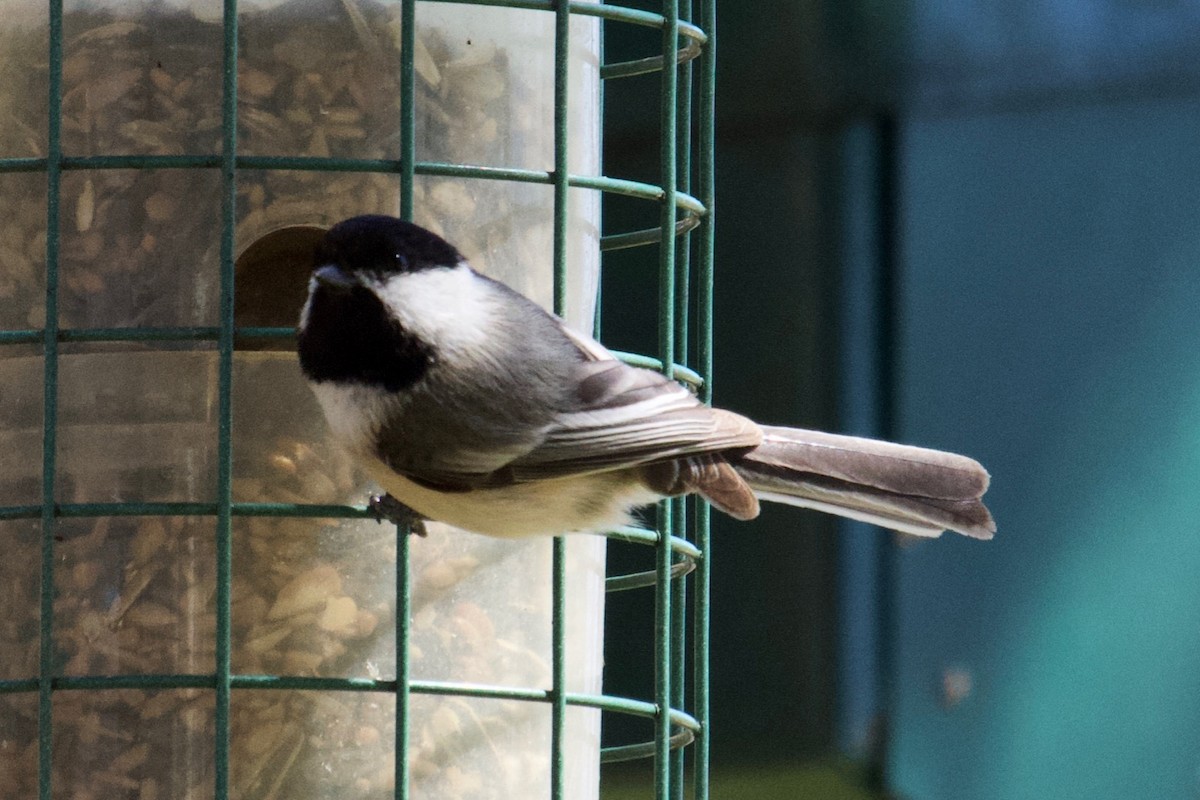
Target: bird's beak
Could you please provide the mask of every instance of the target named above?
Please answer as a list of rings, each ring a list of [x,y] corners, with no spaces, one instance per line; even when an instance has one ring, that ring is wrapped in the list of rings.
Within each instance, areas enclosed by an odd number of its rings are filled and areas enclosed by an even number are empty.
[[[319,267],[313,274],[313,278],[318,285],[338,291],[345,291],[354,286],[357,282],[352,276],[335,264],[329,264]]]

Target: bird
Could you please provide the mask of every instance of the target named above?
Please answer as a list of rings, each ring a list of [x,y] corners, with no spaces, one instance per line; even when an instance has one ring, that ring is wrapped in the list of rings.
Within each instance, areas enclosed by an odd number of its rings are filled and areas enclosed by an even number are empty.
[[[318,243],[297,335],[299,367],[316,397],[334,439],[387,494],[372,499],[371,508],[395,522],[439,521],[480,534],[503,537],[606,532],[635,521],[637,510],[664,498],[696,494],[735,520],[755,519],[762,500],[815,509],[917,536],[935,537],[947,530],[978,539],[991,539],[997,527],[982,500],[991,476],[975,459],[942,451],[834,433],[759,424],[742,415],[704,404],[690,389],[659,372],[626,364],[602,345],[506,285],[475,270],[452,244],[429,230],[388,215],[362,215],[332,225]]]

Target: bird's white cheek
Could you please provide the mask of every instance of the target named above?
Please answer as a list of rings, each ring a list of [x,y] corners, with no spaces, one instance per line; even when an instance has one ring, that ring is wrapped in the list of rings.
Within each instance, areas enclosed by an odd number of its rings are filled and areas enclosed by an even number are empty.
[[[428,269],[394,276],[378,289],[379,296],[404,329],[423,341],[437,344],[438,350],[444,355],[475,352],[493,337],[492,323],[497,307],[497,301],[490,291],[490,285],[479,279],[465,263],[454,267]]]

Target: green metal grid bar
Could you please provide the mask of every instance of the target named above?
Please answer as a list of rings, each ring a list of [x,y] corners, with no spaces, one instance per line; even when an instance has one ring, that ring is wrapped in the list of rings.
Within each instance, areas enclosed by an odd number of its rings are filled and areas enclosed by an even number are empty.
[[[409,757],[410,709],[410,695],[412,691],[410,650],[411,628],[411,587],[410,554],[411,530],[409,525],[396,525],[397,549],[396,578],[397,593],[395,629],[396,677],[392,691],[395,703],[394,782],[396,800],[407,800],[410,792]]]
[[[386,159],[332,158],[301,156],[242,156],[235,157],[235,165],[240,170],[396,173],[403,176],[406,171],[402,161]],[[221,168],[224,162],[221,155],[190,155],[168,156],[134,155],[105,155],[60,158],[60,168],[65,171],[127,169],[182,169]],[[419,175],[467,178],[529,183],[552,184],[557,179],[554,171],[435,162],[413,161],[413,173]],[[567,174],[570,187],[594,189],[660,202],[664,193],[660,186],[637,181],[601,176]],[[47,170],[49,159],[0,158],[0,172],[27,171]],[[682,210],[701,216],[705,209],[698,199],[682,192],[676,192],[676,198]],[[408,148],[401,146],[401,158]]]
[[[220,336],[220,328],[208,326],[188,327],[133,328],[127,327],[84,329],[58,329],[57,342],[144,342],[167,341],[216,341]],[[289,327],[234,327],[234,338],[293,340],[296,336],[296,329]],[[24,330],[0,331],[0,345],[41,343],[45,336],[44,330],[30,329]],[[705,382],[699,373],[677,360],[672,366],[673,378],[698,390]],[[613,350],[614,355],[629,364],[655,370],[663,370],[662,360],[644,355]]]
[[[396,800],[407,800],[410,794],[409,752],[411,723],[411,656],[410,649],[411,627],[411,584],[410,559],[411,525],[398,524],[396,528],[397,544],[397,568],[396,637],[395,747],[394,778]],[[414,214],[414,188],[416,168],[415,62],[416,0],[401,0],[400,131],[400,218],[411,221]]]
[[[697,243],[697,313],[699,327],[697,341],[697,366],[703,381],[699,391],[701,399],[709,404],[712,400],[713,356],[712,338],[714,288],[715,194],[715,152],[716,0],[701,0],[701,21],[709,36],[706,52],[700,64],[698,114],[698,193],[708,210],[701,222]],[[698,563],[694,583],[693,654],[693,710],[700,725],[694,748],[693,781],[694,800],[710,800],[709,772],[711,755],[710,710],[710,613],[712,552],[711,529],[711,507],[705,503],[699,503],[696,516],[696,544],[704,555]]]
[[[617,576],[611,576],[606,579],[606,592],[616,592],[642,588],[655,585],[658,579],[657,569]],[[692,573],[695,569],[695,561],[686,560],[677,560],[672,564],[671,573],[672,580],[676,581]],[[674,707],[682,707],[682,704],[678,704]]]
[[[392,693],[402,684],[395,680],[250,674],[232,674],[229,680],[234,689],[328,691]],[[214,688],[214,676],[210,674],[143,674],[135,675],[58,676],[54,680],[55,690],[175,689],[196,688]],[[410,680],[408,684],[412,694],[553,703],[555,699],[553,689],[548,690],[454,681]],[[566,705],[597,709],[647,718],[658,718],[659,710],[655,703],[613,695],[563,692]],[[667,716],[673,726],[694,733],[699,731],[700,725],[693,716],[679,709],[670,709]],[[0,695],[37,691],[38,679],[0,681]]]
[[[676,352],[675,336],[676,296],[675,254],[677,210],[675,202],[677,188],[677,116],[676,97],[678,80],[677,61],[679,20],[678,0],[663,0],[662,63],[673,66],[660,72],[660,185],[664,193],[660,209],[659,276],[659,354],[667,377],[672,378]],[[674,645],[672,611],[674,595],[671,570],[673,558],[669,534],[675,530],[676,502],[661,503],[660,521],[660,541],[657,548],[656,569],[658,576],[655,594],[655,701],[660,709],[670,709],[675,698],[672,651]],[[669,800],[672,796],[671,725],[667,714],[661,714],[656,720],[654,778],[656,800]]]
[[[702,552],[684,537],[671,537],[670,544],[675,559],[671,572],[673,579],[685,576],[693,571],[702,558]],[[623,591],[655,585],[658,579],[657,570],[653,570],[609,577],[606,581],[606,591],[611,592]],[[658,545],[659,533],[655,531],[627,527],[608,532],[607,538],[653,546]]]
[[[222,215],[219,279],[220,305],[218,348],[218,414],[216,552],[216,603],[214,794],[220,800],[229,797],[230,771],[231,638],[232,533],[232,384],[233,376],[237,171],[237,115],[238,31],[237,0],[224,0],[222,76],[222,163],[221,167]]]
[[[51,0],[49,4],[49,40],[47,180],[47,228],[45,305],[43,403],[43,436],[41,534],[38,707],[38,800],[52,800],[53,743],[54,591],[55,522],[53,504],[55,495],[58,374],[58,313],[57,309],[60,245],[58,234],[61,211],[63,68],[63,0]]]
[[[702,29],[688,22],[667,15],[615,5],[585,2],[570,2],[566,3],[568,13],[573,15],[598,17],[607,21],[624,22],[655,28],[674,27],[677,35],[685,36],[697,45],[704,46],[708,37]],[[560,0],[426,0],[430,2],[445,2],[467,5],[479,5],[549,11],[556,11]],[[660,70],[662,64],[674,59],[676,55],[666,56],[666,61],[660,60],[654,71]],[[682,48],[675,47],[675,55]]]
[[[416,162],[411,175],[402,165],[413,162],[404,159],[406,149],[402,147],[401,160],[266,156],[240,156],[235,159],[238,169],[282,170],[334,172],[401,173],[401,213],[412,203],[412,174],[546,184],[552,184],[560,178],[554,172],[431,162]],[[191,169],[217,167],[221,162],[218,156],[128,156],[100,156],[62,159],[62,169]],[[660,202],[664,194],[659,186],[634,181],[597,176],[567,175],[568,186],[591,189]],[[661,228],[655,227],[634,231],[606,235],[601,238],[601,249],[605,251],[622,249],[657,243],[661,237]],[[675,199],[683,215],[675,224],[676,235],[680,236],[698,227],[705,210],[698,200],[684,192],[676,192]],[[15,170],[5,168],[15,164],[23,168],[31,164],[30,159],[0,159],[0,172]],[[36,159],[32,169],[46,169],[46,159]]]
[[[396,524],[397,548],[395,628],[396,686],[394,691],[395,715],[394,765],[394,800],[406,800],[410,797],[411,781],[409,762],[411,719],[411,583],[410,558],[411,524]],[[415,66],[414,60],[416,21],[415,0],[401,0],[400,129],[400,218],[407,220],[413,219],[415,169],[416,165]]]
[[[7,158],[0,158],[0,173],[27,172],[41,172],[46,170],[48,166],[48,159],[44,158],[28,157],[11,157]]]
[[[555,703],[559,702],[556,691],[461,682],[437,681],[391,681],[355,678],[259,675],[230,675],[230,685],[235,689],[398,693]],[[82,690],[214,688],[214,676],[187,674],[109,676],[67,676],[55,678],[53,687],[55,691]],[[653,719],[659,716],[658,705],[649,702],[618,696],[563,692],[560,699],[564,706],[573,706]],[[700,725],[694,717],[678,709],[670,709],[668,713],[670,724],[675,730],[671,737],[671,748],[675,750],[690,744],[700,731]],[[655,742],[605,747],[601,759],[607,763],[644,758],[653,755]],[[0,695],[37,690],[38,680],[0,682]]]
[[[415,69],[413,53],[415,48],[415,0],[401,0],[401,13],[400,116],[400,156],[399,169],[401,177],[400,206],[400,218],[411,221],[413,215],[413,186],[416,167],[415,142]]]
[[[215,502],[150,502],[57,504],[51,506],[53,516],[60,518],[102,517],[176,516],[214,516],[218,515],[219,503]],[[265,517],[342,518],[372,518],[367,508],[342,505],[271,503],[234,503],[230,505],[231,516]],[[41,517],[43,507],[38,505],[0,507],[0,520],[31,519]]]
[[[675,148],[677,178],[675,188],[685,193],[690,190],[691,154],[691,60],[696,56],[686,51],[695,44],[690,42],[688,47],[680,50],[677,59],[677,82],[674,100],[676,117]],[[673,362],[687,362],[689,358],[689,325],[691,266],[690,238],[684,237],[675,242],[675,297]],[[672,707],[683,707],[686,701],[685,677],[687,629],[687,582],[676,579],[672,585]],[[674,799],[683,800],[685,785],[685,750],[674,749],[671,758],[671,786]],[[673,499],[672,536],[684,537],[688,529],[688,507],[696,505],[685,498]],[[679,0],[677,8],[681,22],[692,16],[692,0]]]
[[[401,173],[401,217],[412,201],[412,174],[434,176],[546,184],[553,184],[561,178],[553,171],[546,171],[431,162],[413,162],[411,156],[406,160],[407,147],[401,147],[401,160],[272,156],[236,156],[236,169],[385,173]],[[65,170],[142,169],[190,169],[219,167],[221,156],[168,156],[114,155],[70,158],[62,158],[61,167]],[[663,199],[663,190],[658,186],[630,180],[567,174],[568,186],[592,189],[659,202]],[[657,243],[661,237],[661,228],[653,228],[608,235],[601,237],[601,249],[607,251]],[[675,223],[676,236],[680,236],[698,227],[705,210],[698,200],[685,192],[676,192],[675,197],[683,216]],[[0,159],[0,172],[15,171],[14,165],[26,172],[46,169],[46,159]],[[402,165],[413,163],[412,173]]]
[[[554,88],[553,253],[553,311],[560,316],[566,313],[567,267],[569,163],[568,159],[570,20],[570,7],[567,0],[559,0],[555,3],[554,54]],[[551,751],[550,790],[552,800],[563,800],[566,790],[565,775],[566,683],[566,542],[560,534],[552,541],[551,702]]]

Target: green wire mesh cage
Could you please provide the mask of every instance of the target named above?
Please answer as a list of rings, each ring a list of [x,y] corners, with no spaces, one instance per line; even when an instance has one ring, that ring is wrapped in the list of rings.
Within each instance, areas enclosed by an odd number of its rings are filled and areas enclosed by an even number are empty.
[[[50,798],[595,797],[598,761],[653,760],[655,797],[707,797],[708,510],[676,501],[659,508],[656,528],[613,530],[608,538],[654,549],[653,570],[604,578],[602,540],[582,536],[514,546],[441,532],[422,543],[366,519],[358,478],[308,430],[319,425],[290,354],[312,232],[354,212],[396,213],[444,232],[479,265],[545,264],[545,276],[501,275],[578,324],[590,324],[599,251],[657,245],[660,277],[658,353],[624,356],[709,392],[712,245],[713,3],[664,2],[658,13],[602,3],[528,0],[448,3],[432,0],[181,0],[152,4],[105,0],[15,3],[0,39],[0,182],[6,204],[0,230],[0,536],[6,556],[0,564],[0,783],[4,796]],[[602,175],[599,166],[603,82],[650,73],[659,74],[660,174],[656,185]],[[653,591],[656,671],[652,698],[615,697],[600,690],[598,636],[604,591]],[[632,61],[602,62],[600,25],[615,35],[634,28],[657,31],[661,50]],[[606,194],[645,203],[645,230],[599,232],[599,197]],[[645,717],[647,740],[599,748],[600,714]]]

